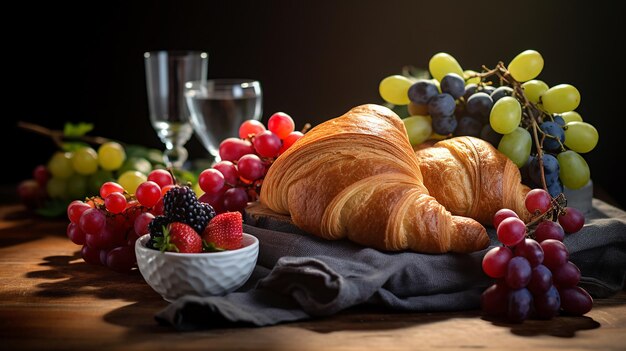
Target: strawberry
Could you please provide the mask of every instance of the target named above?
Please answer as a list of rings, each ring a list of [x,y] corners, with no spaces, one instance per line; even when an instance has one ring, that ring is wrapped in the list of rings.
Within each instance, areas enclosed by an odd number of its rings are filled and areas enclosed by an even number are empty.
[[[232,250],[241,248],[243,240],[242,217],[241,212],[225,212],[214,217],[209,223],[203,232],[202,237],[208,246],[208,250]]]
[[[156,248],[162,251],[173,251],[181,253],[198,253],[202,252],[202,239],[193,228],[186,224],[178,222],[173,222],[164,231],[164,236],[155,238],[155,248]]]

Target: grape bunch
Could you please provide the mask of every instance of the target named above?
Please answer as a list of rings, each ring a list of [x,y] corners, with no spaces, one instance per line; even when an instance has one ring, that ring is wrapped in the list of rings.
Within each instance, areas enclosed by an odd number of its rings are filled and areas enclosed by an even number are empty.
[[[101,184],[98,196],[89,197],[85,201],[75,200],[70,203],[67,208],[67,214],[70,222],[67,228],[67,235],[71,241],[78,245],[82,245],[81,254],[85,262],[97,265],[104,265],[116,271],[123,272],[131,271],[136,266],[136,260],[134,248],[135,241],[141,236],[149,232],[149,226],[155,217],[163,214],[164,208],[163,196],[176,186],[173,178],[169,172],[164,170],[153,170],[141,183],[139,178],[130,179],[125,183],[127,187],[112,181]]]
[[[574,208],[562,206],[562,197],[554,199],[544,189],[532,189],[525,198],[525,205],[530,212],[540,215],[527,225],[511,209],[501,209],[494,215],[493,224],[497,231],[498,238],[503,245],[491,249],[484,257],[482,263],[483,271],[490,277],[496,279],[495,283],[483,292],[481,299],[482,308],[484,313],[491,316],[504,318],[512,322],[521,322],[527,318],[550,319],[558,315],[560,311],[574,315],[583,315],[591,310],[593,301],[590,295],[578,285],[581,275],[580,270],[569,260],[569,253],[563,242],[565,233],[575,233],[584,226],[584,218],[581,212]]]
[[[573,85],[561,84],[550,87],[543,81],[535,79],[543,69],[544,61],[542,56],[535,50],[526,50],[518,55],[506,66],[500,61],[493,70],[483,66],[483,71],[479,73],[469,70],[463,71],[456,59],[447,53],[438,53],[429,60],[429,69],[432,79],[417,79],[400,75],[389,76],[380,82],[379,91],[382,98],[390,104],[408,106],[408,116],[404,121],[411,145],[418,145],[429,139],[441,139],[453,136],[475,136],[490,142],[522,169],[525,183],[533,187],[543,187],[554,197],[563,192],[564,188],[578,189],[586,185],[590,178],[590,169],[581,154],[592,151],[598,142],[598,131],[590,124],[582,121],[582,117],[575,111],[581,100],[579,91]]]
[[[304,135],[301,131],[294,131],[295,127],[293,119],[285,113],[277,112],[270,117],[266,128],[261,122],[254,120],[243,121],[239,129],[239,138],[233,137],[225,139],[219,146],[219,155],[221,160],[210,168],[202,171],[198,177],[198,183],[204,194],[199,198],[200,202],[208,203],[219,213],[230,211],[243,211],[248,202],[255,201],[258,197],[263,179],[273,161]]]
[[[100,186],[107,181],[116,181],[129,191],[134,192],[137,186],[147,179],[147,175],[162,158],[160,151],[152,150],[137,146],[131,146],[127,149],[117,142],[108,141],[102,144],[96,149],[86,145],[82,145],[70,151],[58,151],[53,154],[47,164],[36,166],[33,171],[33,178],[21,182],[18,186],[18,195],[23,203],[29,208],[34,209],[45,207],[47,200],[55,200],[63,202],[65,207],[71,200],[98,194]]]

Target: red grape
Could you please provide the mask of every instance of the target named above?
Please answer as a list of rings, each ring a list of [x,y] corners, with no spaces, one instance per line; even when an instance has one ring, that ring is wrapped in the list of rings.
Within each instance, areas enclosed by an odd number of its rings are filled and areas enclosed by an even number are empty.
[[[167,185],[161,188],[161,197],[165,196],[165,195],[168,191],[176,186],[177,185]]]
[[[216,212],[216,213],[220,213],[224,212],[223,198],[224,194],[229,187],[225,186],[217,192],[212,194],[206,193],[201,196],[198,200],[201,202],[210,204]]]
[[[508,310],[507,317],[509,321],[514,322],[521,322],[526,319],[529,315],[531,310],[532,302],[532,296],[530,292],[524,288],[519,289],[510,291],[508,298]]]
[[[115,192],[124,193],[124,188],[119,184],[115,182],[106,182],[101,185],[100,190],[100,194],[101,198],[105,199],[108,195]]]
[[[566,263],[569,257],[569,254],[566,247],[562,242],[552,239],[547,239],[540,244],[544,252],[544,265],[551,269],[553,271],[560,266]]]
[[[259,156],[264,157],[271,158],[277,156],[280,149],[282,145],[279,137],[275,134],[270,131],[266,131],[257,135],[253,140],[254,148]]]
[[[145,181],[138,186],[136,190],[135,195],[140,204],[146,207],[152,207],[158,202],[161,197],[161,189],[159,185],[155,182],[151,181]]]
[[[47,183],[51,176],[51,175],[46,166],[42,165],[38,165],[33,171],[33,177],[38,184],[43,187],[46,186]]]
[[[238,138],[228,138],[220,143],[219,150],[219,155],[222,160],[234,161],[238,161],[243,155],[250,154],[254,153],[254,149],[251,142],[246,140],[242,140]]]
[[[560,296],[558,291],[554,286],[550,286],[545,293],[539,294],[534,295],[534,302],[535,312],[536,316],[540,319],[550,319],[554,317],[558,314],[561,304]]]
[[[17,188],[17,192],[19,197],[21,201],[27,208],[31,209],[35,209],[41,207],[44,203],[48,195],[45,187],[41,186],[34,180],[28,179],[20,182]]]
[[[553,270],[553,278],[554,284],[560,288],[572,287],[577,285],[579,282],[581,277],[581,273],[579,269],[575,264],[570,261],[560,266]]]
[[[285,113],[281,112],[277,112],[270,117],[268,121],[268,128],[271,132],[275,134],[281,139],[285,139],[290,133],[294,131],[295,127],[294,121],[290,116]]]
[[[239,137],[242,139],[246,139],[250,137],[261,133],[266,130],[265,126],[260,122],[256,120],[246,120],[240,125],[239,132]]]
[[[232,188],[225,191],[223,198],[223,206],[226,211],[243,211],[247,205],[248,197],[246,191],[242,188]]]
[[[524,222],[518,218],[513,217],[509,217],[504,219],[499,225],[497,229],[497,234],[499,241],[508,246],[515,246],[525,238],[526,228]]]
[[[285,152],[292,145],[298,140],[304,136],[304,134],[298,131],[294,131],[289,134],[286,138],[284,138],[282,146],[279,151],[279,155]]]
[[[493,278],[499,278],[504,276],[509,262],[513,256],[511,250],[507,247],[503,246],[499,246],[492,249],[487,252],[483,259],[482,264],[483,271],[489,276]]]
[[[100,250],[95,248],[92,248],[86,245],[84,245],[81,250],[81,255],[84,261],[90,264],[97,265],[101,265],[100,256]]]
[[[127,203],[125,196],[117,192],[115,192],[108,195],[105,199],[105,203],[106,209],[110,212],[114,214],[118,214],[125,210]]]
[[[106,265],[113,270],[119,272],[123,273],[128,272],[135,266],[136,260],[135,251],[133,247],[126,246],[122,246],[113,249],[107,253]]]
[[[148,212],[146,212],[141,214],[135,219],[133,226],[135,232],[139,235],[143,235],[148,233],[148,225],[155,217],[156,216]]]
[[[67,209],[67,213],[69,220],[73,223],[78,223],[82,215],[86,210],[91,208],[89,205],[82,201],[78,200],[74,200],[68,205]]]
[[[529,212],[533,214],[540,213],[538,214],[544,213],[551,208],[551,198],[550,194],[546,191],[542,189],[533,189],[527,193],[525,200],[525,205]]]
[[[163,213],[164,209],[163,198],[161,197],[158,202],[154,205],[150,211],[150,213],[151,213],[156,216],[164,214]]]
[[[172,175],[166,170],[160,169],[156,169],[149,173],[148,177],[147,178],[148,181],[152,181],[159,185],[159,187],[163,188],[165,186],[169,185],[173,185],[174,183]]]
[[[78,224],[74,223],[69,223],[68,227],[67,228],[67,232],[66,232],[69,239],[74,243],[78,245],[84,245],[85,243],[85,233],[79,228]]]
[[[104,249],[99,251],[99,256],[100,264],[106,266],[107,257],[109,252],[109,250]]]
[[[564,237],[564,232],[562,227],[558,223],[551,221],[541,221],[537,226],[534,231],[535,237],[538,242],[542,242],[548,239],[552,239],[560,241],[563,241]]]
[[[565,213],[559,216],[558,220],[561,225],[566,233],[574,233],[579,231],[584,225],[584,216],[581,211],[575,208],[569,207],[565,207]]]
[[[552,285],[552,273],[545,265],[539,265],[534,267],[531,274],[531,278],[529,283],[527,287],[534,295],[539,295],[545,293]]]
[[[526,258],[532,267],[535,267],[543,262],[544,256],[543,250],[538,242],[532,239],[523,239],[520,243],[516,245],[514,250],[516,256],[520,256]]]
[[[224,187],[225,182],[225,178],[223,174],[219,170],[215,169],[206,169],[201,172],[198,178],[198,182],[201,189],[206,193],[214,193],[218,191]],[[251,155],[245,155],[240,159],[242,159]]]
[[[496,283],[484,291],[481,296],[481,308],[484,313],[488,315],[495,316],[501,316],[506,314],[508,309],[508,302],[509,288],[503,283]]]
[[[497,229],[500,223],[505,219],[510,217],[519,218],[517,214],[513,211],[509,209],[504,208],[497,211],[494,215],[493,222],[493,227]]]
[[[248,180],[255,180],[260,178],[264,176],[265,172],[265,167],[262,161],[258,156],[253,154],[245,155],[238,160],[238,167],[239,175],[244,178]]]
[[[591,310],[593,303],[593,299],[585,290],[580,287],[576,286],[577,287],[565,288],[559,289],[559,292],[561,300],[561,308],[566,312],[575,315],[583,315]]]
[[[527,286],[530,281],[531,277],[532,270],[530,265],[528,261],[523,257],[513,257],[509,262],[507,266],[507,270],[505,274],[505,279],[507,286],[514,290],[522,288]]]
[[[213,166],[213,168],[221,172],[224,178],[226,184],[228,184],[232,186],[236,185],[239,179],[239,174],[236,166],[232,162],[228,161],[220,161]]]
[[[106,221],[106,217],[104,213],[98,209],[94,208],[90,208],[83,212],[82,216],[80,217],[79,224],[80,228],[84,233],[89,234],[95,234],[99,233],[104,226]]]

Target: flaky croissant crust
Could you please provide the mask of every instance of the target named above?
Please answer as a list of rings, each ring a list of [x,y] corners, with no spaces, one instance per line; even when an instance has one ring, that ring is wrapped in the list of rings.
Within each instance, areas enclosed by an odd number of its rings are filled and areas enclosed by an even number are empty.
[[[275,161],[265,177],[260,197],[261,203],[278,213],[290,214],[293,222],[307,232],[328,239],[346,238],[366,246],[387,250],[399,250],[410,249],[414,251],[436,253],[451,251],[460,252],[469,252],[484,248],[489,242],[485,229],[472,219],[452,215],[430,195],[424,185],[417,159],[407,137],[403,122],[389,109],[376,105],[362,105],[354,108],[344,115],[321,124],[311,130]]]

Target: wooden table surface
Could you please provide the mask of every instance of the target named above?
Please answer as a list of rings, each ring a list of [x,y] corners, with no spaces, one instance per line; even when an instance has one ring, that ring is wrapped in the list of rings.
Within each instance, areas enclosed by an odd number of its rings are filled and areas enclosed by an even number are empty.
[[[522,324],[504,324],[483,319],[478,311],[451,313],[404,313],[367,309],[353,309],[331,317],[262,328],[229,328],[183,333],[157,324],[153,318],[155,313],[168,304],[144,282],[138,271],[128,275],[116,273],[102,267],[87,265],[79,256],[79,248],[65,237],[66,220],[51,221],[27,215],[19,205],[1,205],[0,210],[0,345],[0,350],[53,350],[60,349],[83,350],[153,350],[168,349],[271,350],[355,350],[438,349],[577,350],[581,349],[626,350],[626,291],[611,298],[596,300],[592,311],[583,317],[559,317],[550,321],[527,321]]]

